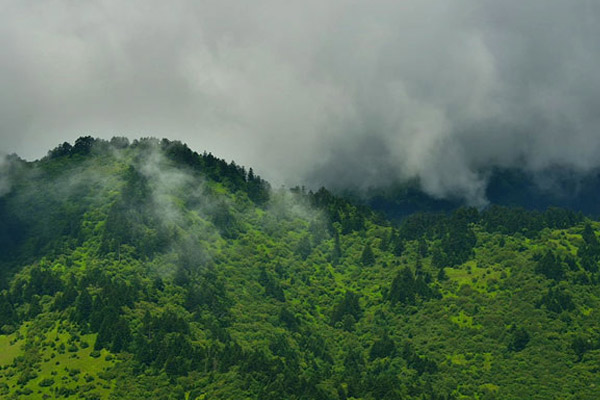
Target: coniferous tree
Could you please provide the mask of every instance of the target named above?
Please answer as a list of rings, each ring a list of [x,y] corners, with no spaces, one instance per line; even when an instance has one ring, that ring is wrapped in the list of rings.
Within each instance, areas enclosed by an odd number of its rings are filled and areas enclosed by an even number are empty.
[[[68,283],[63,292],[59,293],[56,297],[53,306],[54,310],[63,310],[75,302],[78,296],[78,293],[75,287],[74,283]]]
[[[598,240],[595,234],[593,229],[589,223],[585,223],[584,229],[582,233],[582,237],[587,245],[594,247],[598,247],[599,245]]]
[[[312,251],[312,243],[311,245],[310,239],[308,235],[303,235],[297,245],[296,249],[296,253],[304,260],[306,260],[311,253]]]
[[[373,360],[377,358],[391,357],[395,354],[396,348],[394,341],[385,333],[382,337],[374,342],[370,350],[369,355],[370,359]]]
[[[383,252],[387,251],[388,250],[393,238],[393,232],[391,232],[385,231],[382,236],[380,241],[379,250]]]
[[[96,295],[93,300],[91,310],[89,317],[89,325],[92,332],[97,332],[100,328],[102,324],[104,317],[104,313],[106,305],[101,295]]]
[[[550,288],[542,297],[538,303],[538,306],[544,305],[548,311],[556,313],[560,313],[563,311],[570,311],[575,308],[575,304],[573,303],[572,296],[562,288]]]
[[[421,237],[418,241],[418,254],[423,258],[427,257],[429,251],[427,243],[425,239]]]
[[[442,269],[447,266],[447,258],[445,254],[441,249],[440,246],[435,246],[432,251],[432,258],[431,262],[433,267]]]
[[[550,251],[547,251],[538,262],[535,268],[535,272],[543,275],[550,279],[557,281],[564,279],[565,273],[560,260]]]
[[[596,273],[600,269],[598,263],[600,260],[600,245],[592,227],[590,223],[586,223],[582,235],[585,244],[579,248],[578,255],[581,261],[581,265],[587,272]]]
[[[393,249],[393,254],[397,257],[401,257],[404,252],[405,248],[405,244],[404,240],[397,236],[395,240],[394,246]]]
[[[111,350],[115,352],[120,352],[126,350],[128,345],[131,340],[131,333],[128,325],[124,318],[119,317],[116,322],[112,328]]]
[[[334,244],[332,252],[331,259],[333,265],[337,265],[342,255],[342,251],[341,246],[339,234],[336,229],[335,231],[334,229]]]
[[[375,263],[375,256],[372,249],[370,244],[367,244],[364,248],[361,257],[360,261],[363,266],[373,266]]]
[[[29,308],[27,313],[27,317],[31,319],[33,318],[42,312],[42,308],[39,301],[39,296],[35,295],[31,298],[29,305]]]
[[[389,292],[389,299],[392,304],[399,302],[406,304],[414,304],[415,300],[416,288],[414,276],[412,270],[408,267],[401,269],[392,282]]]
[[[445,267],[444,269],[443,267],[439,269],[437,276],[437,280],[441,282],[444,281],[448,280],[448,277],[445,271]]]
[[[510,340],[508,347],[508,350],[517,352],[522,351],[526,347],[530,340],[530,336],[528,332],[525,328],[521,327],[517,327],[513,325],[510,332],[511,333]]]
[[[92,312],[92,300],[91,296],[88,291],[87,288],[83,288],[79,295],[77,297],[75,301],[75,309],[74,320],[79,323],[83,324],[88,321]]]
[[[338,302],[334,307],[332,312],[331,321],[334,324],[343,320],[346,315],[349,315],[353,317],[356,322],[361,318],[362,314],[362,310],[359,304],[359,298],[356,294],[351,291],[347,291],[343,299]]]
[[[4,293],[0,293],[0,329],[5,325],[11,325],[16,322],[17,316],[13,305],[10,301],[8,296]]]

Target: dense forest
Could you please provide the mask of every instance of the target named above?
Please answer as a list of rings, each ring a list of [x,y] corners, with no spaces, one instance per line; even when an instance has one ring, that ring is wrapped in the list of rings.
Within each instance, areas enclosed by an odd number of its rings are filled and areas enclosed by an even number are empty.
[[[110,142],[81,136],[74,144],[64,143],[33,163],[12,155],[2,164],[0,202],[0,397],[4,399],[382,399],[596,399],[600,390],[600,222],[584,213],[547,204],[541,209],[493,204],[481,210],[449,203],[389,214],[389,202],[379,207],[321,189],[312,191],[300,187],[275,189],[251,170],[170,140],[113,138]],[[415,197],[405,197],[394,204],[415,204]]]

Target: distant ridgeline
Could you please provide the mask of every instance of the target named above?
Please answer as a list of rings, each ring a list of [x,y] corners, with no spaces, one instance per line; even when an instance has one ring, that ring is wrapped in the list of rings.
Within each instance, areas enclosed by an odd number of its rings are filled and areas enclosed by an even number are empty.
[[[83,137],[55,148],[39,161],[27,162],[12,155],[1,164],[0,225],[0,398],[5,399],[321,399],[470,399],[559,398],[596,399],[600,382],[600,244],[593,202],[580,196],[596,193],[597,177],[593,177],[567,202],[555,203],[533,188],[533,181],[516,171],[497,172],[491,179],[487,194],[494,204],[483,211],[429,198],[409,184],[395,191],[375,193],[365,205],[322,188],[314,192],[299,188],[274,190],[251,170],[190,149],[184,144],[167,140],[114,138],[109,141]],[[545,207],[559,204],[573,209]]]
[[[521,207],[525,209],[542,211],[550,207],[560,207],[592,216],[600,216],[600,171],[577,172],[567,167],[563,168],[555,167],[536,174],[527,173],[519,169],[505,169],[495,168],[488,173],[489,176],[485,194],[490,205]],[[421,190],[418,181],[413,180],[405,183],[392,185],[386,188],[375,188],[364,194],[348,194],[358,203],[362,203],[377,211],[384,213],[390,219],[396,221],[416,212],[448,212],[465,205],[463,200],[454,198],[440,199],[430,196]]]

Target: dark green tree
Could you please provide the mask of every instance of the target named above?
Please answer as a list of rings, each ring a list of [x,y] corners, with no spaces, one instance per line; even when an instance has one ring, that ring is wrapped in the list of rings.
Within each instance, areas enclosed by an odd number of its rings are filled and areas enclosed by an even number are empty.
[[[416,287],[414,275],[412,271],[409,267],[405,267],[401,270],[400,270],[392,282],[389,292],[389,299],[392,304],[399,302],[406,304],[415,304]]]
[[[371,347],[369,354],[370,359],[373,360],[377,358],[381,358],[390,357],[394,356],[396,351],[396,346],[393,340],[385,333],[383,336],[375,341]]]
[[[312,251],[312,246],[309,235],[304,234],[300,239],[296,247],[296,254],[297,254],[304,260],[306,260],[311,253]]]
[[[15,323],[17,319],[17,314],[15,310],[13,305],[6,294],[7,293],[0,293],[0,329],[5,325],[11,325]]]
[[[560,313],[564,311],[570,311],[574,309],[575,305],[570,294],[561,288],[550,288],[542,297],[538,302],[538,306],[545,306],[547,310],[556,313]]]
[[[508,346],[508,350],[516,352],[522,351],[526,347],[530,340],[530,336],[528,332],[525,328],[521,327],[517,327],[513,325],[510,331],[510,337]]]
[[[585,224],[584,229],[582,233],[582,237],[587,246],[598,247],[599,245],[598,240],[590,223],[589,222]]]
[[[88,321],[92,312],[92,300],[91,296],[88,291],[87,288],[83,288],[80,293],[77,297],[75,301],[74,320],[79,323],[83,324]]]
[[[565,273],[561,262],[551,251],[547,251],[541,258],[538,262],[535,268],[535,272],[543,275],[550,279],[557,281],[561,280],[565,278]]]
[[[344,316],[351,315],[356,322],[361,318],[362,314],[362,310],[359,303],[359,298],[356,294],[351,291],[346,291],[344,298],[339,301],[334,307],[332,311],[331,322],[334,324],[343,320]]]
[[[128,345],[131,341],[132,338],[130,330],[126,320],[122,317],[119,317],[116,322],[112,328],[111,349],[114,352],[120,352],[126,350]]]
[[[339,234],[336,229],[335,231],[334,229],[334,244],[331,257],[331,261],[333,265],[337,265],[342,255],[342,251],[341,246]]]
[[[374,265],[376,261],[375,256],[372,249],[370,244],[368,243],[364,248],[362,252],[360,260],[362,265],[365,266],[372,266]]]
[[[396,236],[394,241],[392,242],[393,244],[393,253],[396,257],[400,257],[404,253],[405,247],[405,243],[403,239],[398,236]]]
[[[571,347],[577,357],[577,361],[581,361],[586,352],[593,349],[595,347],[590,338],[580,335],[576,335],[573,339],[571,343]]]

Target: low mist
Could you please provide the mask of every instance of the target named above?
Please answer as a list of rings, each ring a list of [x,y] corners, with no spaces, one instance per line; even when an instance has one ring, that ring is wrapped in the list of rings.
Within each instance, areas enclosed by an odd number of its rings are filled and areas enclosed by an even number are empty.
[[[9,172],[9,161],[7,156],[0,154],[0,197],[1,197],[10,191],[11,187]]]

